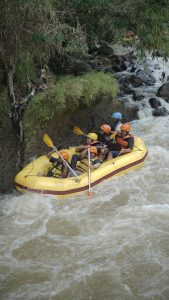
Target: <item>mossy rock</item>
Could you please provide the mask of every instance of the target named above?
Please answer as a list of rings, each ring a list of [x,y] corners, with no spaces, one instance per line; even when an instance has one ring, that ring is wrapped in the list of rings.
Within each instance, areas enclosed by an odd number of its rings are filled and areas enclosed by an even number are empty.
[[[2,85],[0,85],[0,127],[2,128],[6,128],[11,126],[10,115],[11,109],[10,98],[9,100],[7,89]]]
[[[43,92],[36,95],[32,100],[28,106],[24,114],[24,126],[25,138],[29,138],[30,136],[35,135],[37,131],[42,130],[46,128],[48,123],[55,118],[57,123],[57,117],[64,112],[70,114],[74,113],[78,108],[83,107],[88,107],[96,104],[103,95],[107,94],[112,98],[116,96],[118,90],[118,86],[115,78],[110,74],[106,74],[102,72],[95,73],[91,72],[80,77],[66,76],[61,77],[57,83],[50,88]]]

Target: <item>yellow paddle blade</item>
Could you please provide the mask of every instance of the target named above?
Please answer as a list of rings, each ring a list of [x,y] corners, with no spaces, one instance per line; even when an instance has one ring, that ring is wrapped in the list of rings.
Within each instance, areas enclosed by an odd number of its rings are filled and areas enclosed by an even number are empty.
[[[85,135],[81,129],[79,127],[75,126],[74,125],[73,131],[75,134],[80,135]]]
[[[52,148],[54,147],[53,142],[47,134],[44,134],[43,139],[44,143],[49,147]]]

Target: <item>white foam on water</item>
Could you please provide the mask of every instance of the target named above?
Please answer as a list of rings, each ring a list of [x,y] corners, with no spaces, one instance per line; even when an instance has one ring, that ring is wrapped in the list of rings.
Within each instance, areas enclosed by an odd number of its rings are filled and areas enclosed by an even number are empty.
[[[148,148],[149,153],[144,167],[111,180],[106,181],[93,188],[94,195],[89,199],[86,194],[60,200],[49,197],[29,193],[21,196],[8,195],[4,196],[0,203],[0,292],[2,300],[34,299],[38,300],[49,299],[53,300],[106,299],[130,299],[134,300],[141,299],[169,299],[169,245],[168,241],[169,237],[169,183],[169,146],[168,131],[169,117],[150,117],[132,122],[134,134],[143,137]]]

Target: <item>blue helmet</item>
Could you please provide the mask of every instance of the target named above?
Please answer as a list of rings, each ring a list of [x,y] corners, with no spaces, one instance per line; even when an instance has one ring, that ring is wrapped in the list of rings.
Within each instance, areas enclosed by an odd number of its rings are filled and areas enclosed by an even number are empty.
[[[118,119],[121,120],[122,118],[122,114],[119,112],[114,112],[111,117],[114,119]]]

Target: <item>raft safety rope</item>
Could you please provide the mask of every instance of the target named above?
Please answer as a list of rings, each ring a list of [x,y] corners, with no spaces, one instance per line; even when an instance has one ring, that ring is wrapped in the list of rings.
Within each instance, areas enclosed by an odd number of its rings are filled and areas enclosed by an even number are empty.
[[[31,163],[32,163],[32,167],[30,171],[25,175],[25,179],[26,178],[30,176],[37,176],[37,174],[35,175],[31,175],[29,174],[33,171],[34,167],[34,160],[32,160]]]

